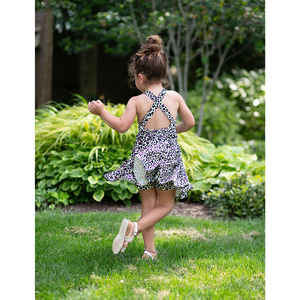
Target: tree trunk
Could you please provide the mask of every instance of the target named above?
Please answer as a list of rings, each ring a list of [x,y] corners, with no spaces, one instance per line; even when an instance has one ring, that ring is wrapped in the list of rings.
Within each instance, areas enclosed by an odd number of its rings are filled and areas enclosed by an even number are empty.
[[[197,130],[197,136],[201,136],[203,119],[203,111],[204,105],[206,101],[206,97],[213,87],[215,83],[218,78],[220,71],[224,63],[224,61],[229,50],[231,46],[229,44],[225,49],[219,60],[219,62],[217,68],[211,81],[207,89],[206,88],[206,84],[204,81],[203,88],[203,92],[201,105],[199,114],[199,118]],[[207,76],[208,65],[206,63],[205,65],[205,70],[204,77]]]
[[[190,43],[190,38],[187,34],[185,42],[185,58],[184,65],[183,82],[183,92],[182,96],[187,103],[188,97],[188,73],[189,69],[190,53],[190,48],[189,41]]]
[[[201,135],[203,122],[203,116],[204,106],[206,99],[207,94],[204,94],[203,92],[202,97],[201,105],[199,113],[199,119],[198,124],[197,131],[196,135],[199,137]],[[207,85],[206,84],[204,81],[203,86]]]
[[[36,109],[46,102],[51,100],[52,80],[52,67],[53,45],[53,14],[46,10],[40,10],[38,11],[32,12],[32,109]]]
[[[175,40],[175,35],[172,28],[170,28],[168,34],[169,32],[169,38],[171,41],[171,45],[174,55],[174,59],[177,70],[177,76],[179,93],[182,95],[183,95],[183,84],[182,71],[180,63],[180,57],[181,51],[180,51],[176,41]]]
[[[202,100],[200,109],[199,114],[199,120],[201,120],[201,122],[199,121],[197,129],[197,133],[196,134],[199,138],[200,136],[202,131],[203,117],[204,101],[203,97],[202,95]]]
[[[170,85],[170,89],[173,90],[175,90],[175,86],[173,78],[173,74],[171,72],[171,67],[168,71],[168,77]],[[165,52],[168,64],[170,63],[170,43],[168,42],[167,46],[165,48]]]
[[[80,93],[85,99],[89,101],[98,99],[97,90],[97,46],[94,46],[93,48],[87,51],[80,54],[79,71],[79,75]]]

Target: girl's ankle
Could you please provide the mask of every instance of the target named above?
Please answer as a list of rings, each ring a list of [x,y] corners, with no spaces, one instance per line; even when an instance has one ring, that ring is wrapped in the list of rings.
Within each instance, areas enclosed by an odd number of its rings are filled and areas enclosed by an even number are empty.
[[[158,251],[153,250],[149,249],[144,249],[144,253],[142,257],[142,258],[146,258],[147,259],[151,257],[153,259],[155,258],[158,252]]]
[[[158,252],[159,251],[148,249],[144,249],[144,253],[146,251],[150,252],[154,257]]]

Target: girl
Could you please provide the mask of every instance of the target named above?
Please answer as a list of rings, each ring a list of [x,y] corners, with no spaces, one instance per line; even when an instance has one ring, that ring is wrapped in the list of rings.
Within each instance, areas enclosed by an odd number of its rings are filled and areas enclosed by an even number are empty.
[[[177,141],[177,134],[191,129],[195,125],[194,117],[181,96],[176,91],[168,91],[163,88],[167,83],[167,73],[168,67],[166,57],[163,51],[163,42],[158,35],[149,36],[145,43],[136,54],[132,56],[128,68],[130,79],[143,94],[131,98],[128,102],[124,114],[119,118],[109,113],[100,100],[89,102],[88,109],[91,113],[99,115],[108,126],[121,133],[126,132],[134,122],[136,115],[139,123],[139,129],[131,156],[117,170],[104,174],[105,179],[112,182],[118,180],[133,182],[138,188],[141,198],[142,206],[141,219],[137,222],[132,222],[126,219],[122,221],[120,230],[113,242],[112,248],[114,255],[124,251],[137,234],[142,232],[145,246],[143,258],[154,258],[157,253],[154,243],[154,226],[171,212],[175,198],[179,199],[187,197],[187,192],[193,188],[189,182],[183,164],[180,147]],[[176,125],[177,112],[180,115],[182,122]]]

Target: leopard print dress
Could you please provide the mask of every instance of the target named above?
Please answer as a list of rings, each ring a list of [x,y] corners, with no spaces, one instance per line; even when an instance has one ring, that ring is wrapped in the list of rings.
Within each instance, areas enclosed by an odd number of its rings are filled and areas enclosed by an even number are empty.
[[[141,123],[139,123],[139,129],[133,150],[129,159],[123,162],[117,170],[104,174],[105,179],[111,182],[119,180],[130,182],[136,185],[139,191],[146,190],[154,187],[161,190],[171,190],[176,189],[176,199],[182,199],[187,197],[187,192],[193,188],[189,181],[183,165],[181,149],[177,141],[176,123],[167,107],[161,102],[167,91],[164,88],[157,97],[151,92],[147,90],[144,94],[149,97],[153,101],[153,105],[144,117]],[[160,108],[170,121],[170,127],[158,129],[146,129],[145,126],[155,112],[157,108]]]

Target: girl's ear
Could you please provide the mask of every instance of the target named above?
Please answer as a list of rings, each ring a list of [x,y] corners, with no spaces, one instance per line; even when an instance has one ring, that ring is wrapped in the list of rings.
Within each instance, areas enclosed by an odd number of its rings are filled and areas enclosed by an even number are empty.
[[[141,84],[145,82],[146,78],[145,77],[143,74],[139,73],[138,75],[138,79]]]

